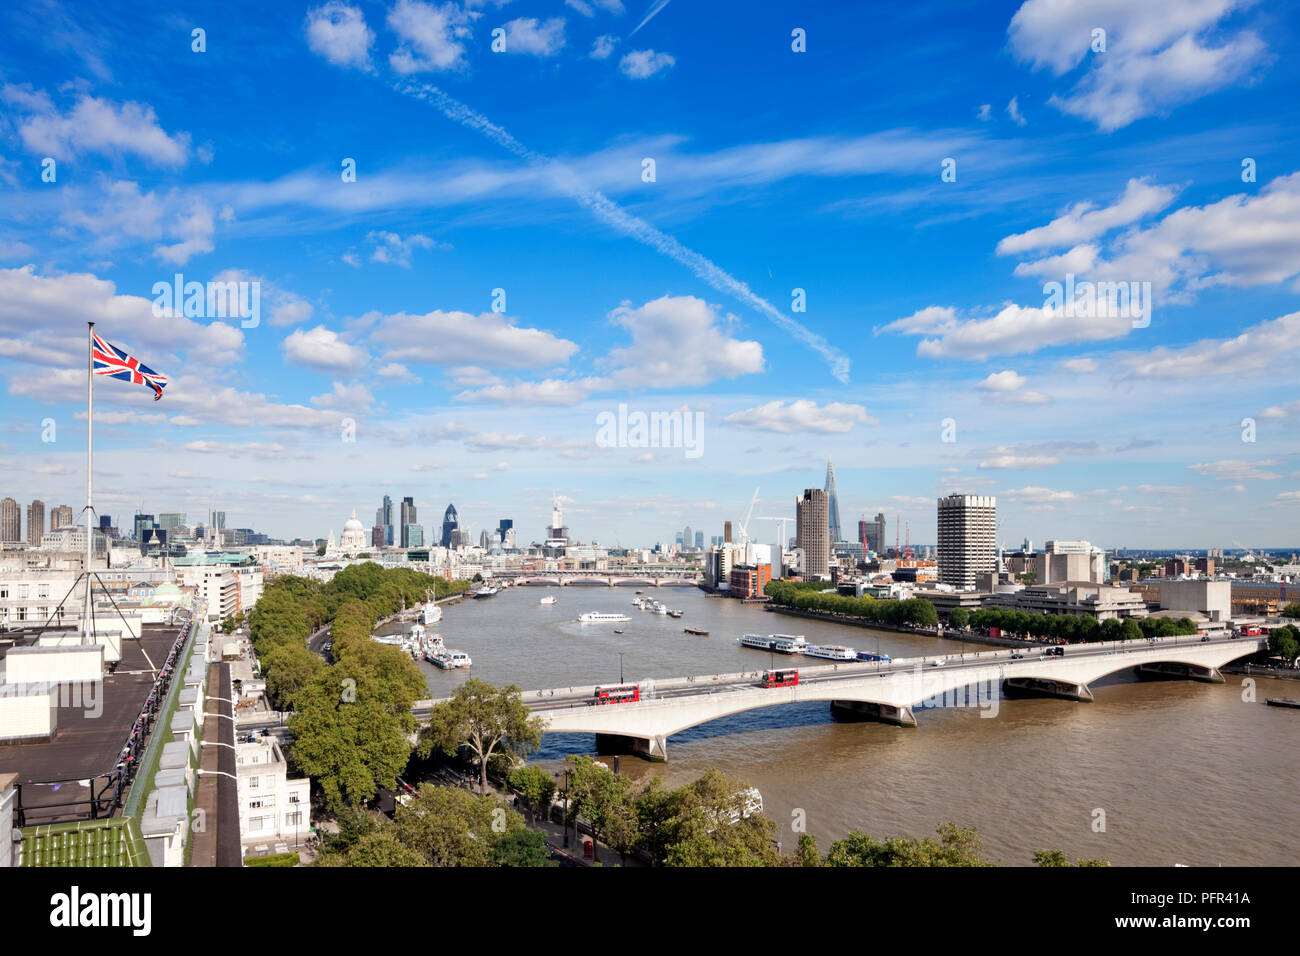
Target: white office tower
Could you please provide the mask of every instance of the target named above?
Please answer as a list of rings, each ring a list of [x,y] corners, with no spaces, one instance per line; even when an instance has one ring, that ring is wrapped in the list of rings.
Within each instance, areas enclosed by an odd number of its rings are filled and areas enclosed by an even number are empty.
[[[996,498],[992,496],[980,496],[953,494],[937,500],[938,554],[939,581],[957,588],[974,588],[977,573],[995,571],[997,558],[996,535]]]

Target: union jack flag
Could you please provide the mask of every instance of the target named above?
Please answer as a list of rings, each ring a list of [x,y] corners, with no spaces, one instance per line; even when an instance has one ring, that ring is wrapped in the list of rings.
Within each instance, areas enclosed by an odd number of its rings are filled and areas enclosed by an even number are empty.
[[[163,389],[168,383],[167,376],[153,370],[123,350],[109,343],[99,335],[92,333],[93,341],[92,355],[95,374],[108,376],[120,380],[148,386],[155,391],[155,402],[161,398]]]

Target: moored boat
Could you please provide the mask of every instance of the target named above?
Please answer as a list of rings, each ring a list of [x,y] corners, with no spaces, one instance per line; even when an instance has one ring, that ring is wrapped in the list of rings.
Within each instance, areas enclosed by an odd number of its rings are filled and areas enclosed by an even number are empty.
[[[853,661],[857,659],[857,653],[855,649],[839,645],[809,645],[801,652],[806,656],[837,661]]]
[[[1266,701],[1267,705],[1273,706],[1300,709],[1300,700],[1275,698],[1268,698]]]
[[[684,628],[684,633],[701,636],[708,636],[709,631],[701,628],[691,627]]]
[[[805,638],[801,635],[775,634],[764,635],[746,634],[741,637],[739,642],[741,646],[787,654],[802,653],[807,646]]]

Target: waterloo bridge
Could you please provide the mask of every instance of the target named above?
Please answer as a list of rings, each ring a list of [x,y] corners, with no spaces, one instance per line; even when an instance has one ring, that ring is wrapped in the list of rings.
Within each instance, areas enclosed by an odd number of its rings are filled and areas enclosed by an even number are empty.
[[[691,727],[747,710],[802,702],[828,701],[836,717],[916,726],[915,707],[948,705],[980,707],[985,716],[996,716],[998,697],[1033,696],[1092,702],[1090,684],[1110,674],[1135,669],[1140,677],[1223,683],[1219,667],[1267,648],[1267,639],[1187,636],[1146,640],[1065,645],[1060,656],[1034,648],[1017,648],[889,661],[804,665],[805,658],[779,656],[780,666],[799,668],[799,684],[786,687],[763,687],[762,677],[768,656],[756,651],[754,671],[639,681],[640,701],[594,705],[596,685],[524,691],[523,702],[546,723],[547,733],[595,733],[601,752],[629,751],[651,759],[666,760],[668,737]],[[416,703],[415,714],[424,716],[435,700]]]

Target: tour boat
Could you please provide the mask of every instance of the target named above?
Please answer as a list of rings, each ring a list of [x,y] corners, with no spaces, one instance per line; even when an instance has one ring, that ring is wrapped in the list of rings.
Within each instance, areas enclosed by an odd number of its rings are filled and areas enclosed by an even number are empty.
[[[808,645],[803,635],[773,634],[766,635],[746,634],[741,637],[739,642],[742,646],[788,654],[802,653]]]
[[[443,614],[443,609],[430,601],[425,603],[421,606],[420,619],[420,623],[426,626],[435,625],[441,621]]]
[[[839,645],[809,645],[801,652],[806,656],[827,659],[837,661],[853,661],[857,659],[857,653],[855,649]]]
[[[539,602],[540,605],[547,605],[547,606],[556,604],[558,599],[552,595],[548,595],[548,596],[541,598]]]
[[[467,668],[472,665],[471,659],[467,653],[458,650],[444,649],[434,654],[432,662],[441,669],[452,669]]]
[[[630,617],[626,615],[606,612],[593,612],[582,613],[579,617],[579,621],[584,624],[595,623],[620,623],[630,621]]]

